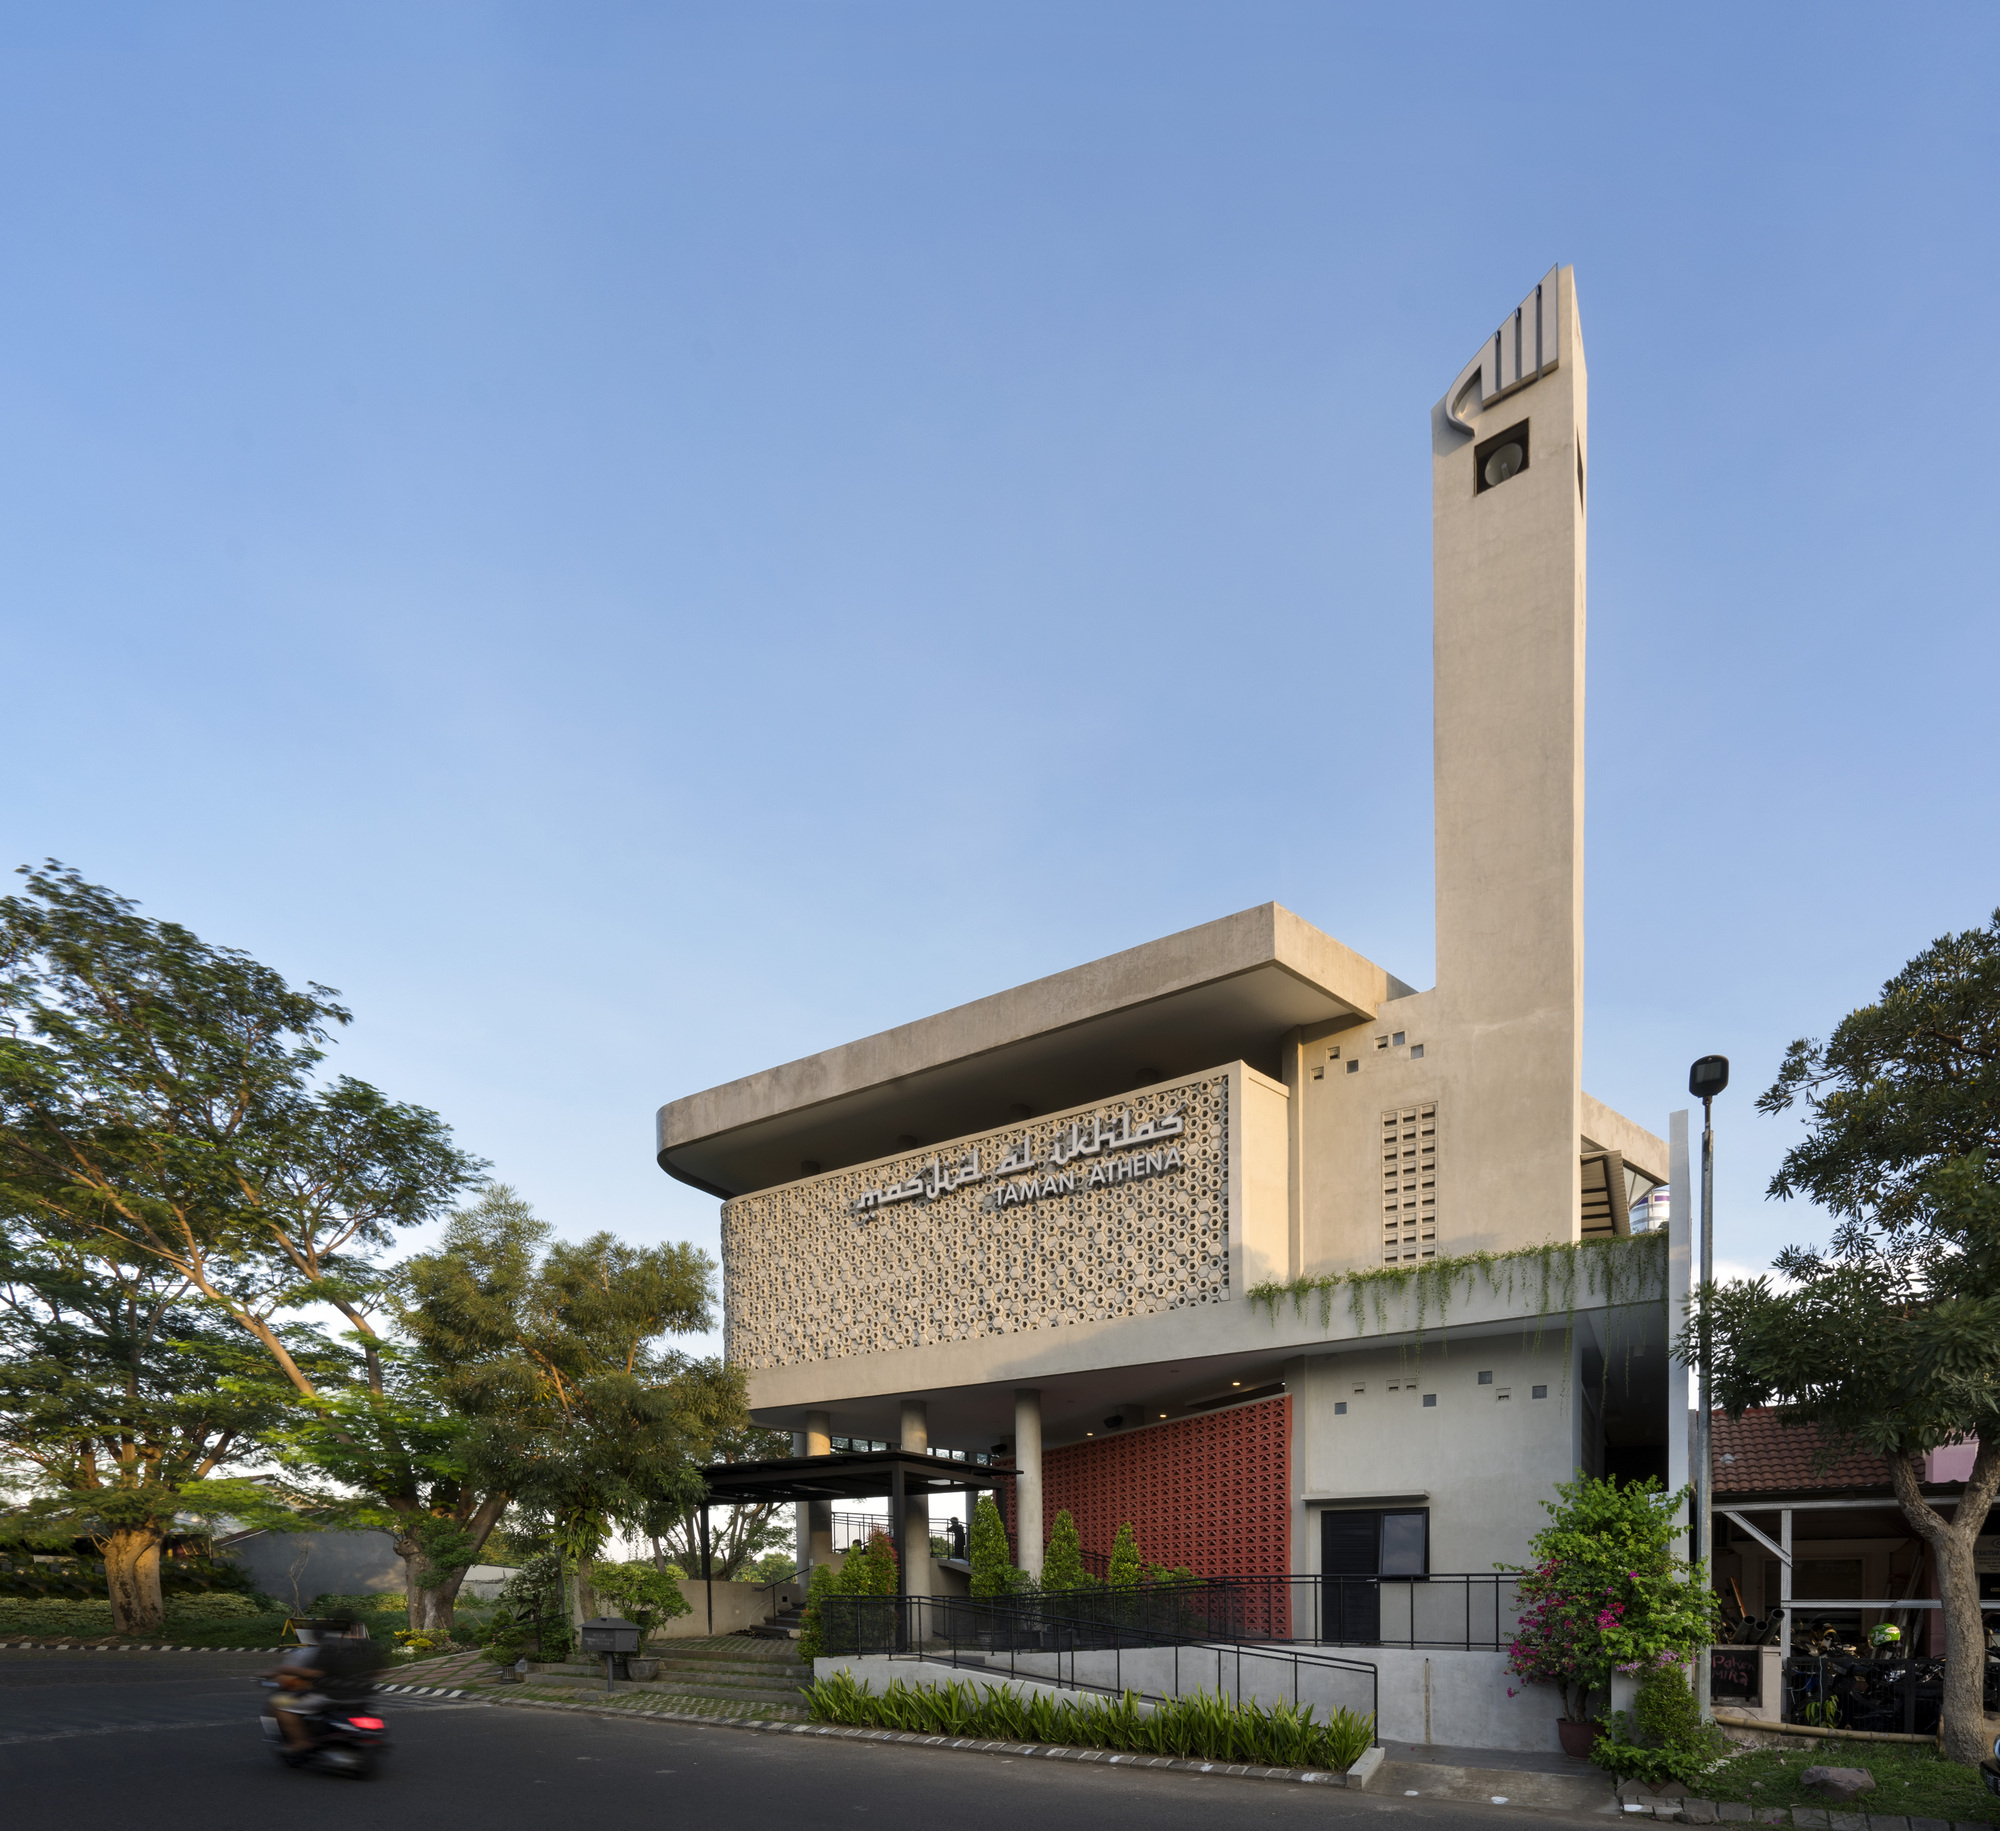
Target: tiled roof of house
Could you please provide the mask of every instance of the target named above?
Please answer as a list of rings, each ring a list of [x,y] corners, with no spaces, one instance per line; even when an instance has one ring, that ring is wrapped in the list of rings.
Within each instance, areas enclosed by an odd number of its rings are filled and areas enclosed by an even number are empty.
[[[1818,1460],[1823,1440],[1811,1425],[1784,1426],[1774,1410],[1751,1410],[1735,1421],[1720,1411],[1713,1414],[1711,1429],[1712,1471],[1715,1492],[1720,1495],[1821,1490],[1888,1489],[1891,1478],[1884,1457],[1871,1451],[1842,1451],[1823,1464]]]

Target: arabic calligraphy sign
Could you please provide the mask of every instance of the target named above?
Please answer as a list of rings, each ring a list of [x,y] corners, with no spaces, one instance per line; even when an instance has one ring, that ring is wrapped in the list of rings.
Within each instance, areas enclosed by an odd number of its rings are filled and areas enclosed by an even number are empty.
[[[1104,1158],[1105,1162],[1088,1164],[1082,1174],[1084,1188],[1094,1188],[1183,1167],[1183,1156],[1177,1144],[1162,1150],[1149,1149],[1156,1141],[1179,1137],[1183,1128],[1182,1108],[1134,1123],[1129,1106],[1109,1126],[1095,1113],[1086,1121],[1073,1121],[1056,1138],[1046,1157],[1038,1156],[1030,1132],[1022,1131],[1004,1158],[989,1172],[983,1170],[981,1150],[977,1144],[949,1164],[935,1156],[907,1180],[864,1190],[848,1209],[858,1220],[882,1207],[913,1200],[932,1201],[961,1187],[993,1179],[997,1185],[979,1205],[986,1211],[1077,1190],[1079,1172],[1067,1167],[1078,1158]]]

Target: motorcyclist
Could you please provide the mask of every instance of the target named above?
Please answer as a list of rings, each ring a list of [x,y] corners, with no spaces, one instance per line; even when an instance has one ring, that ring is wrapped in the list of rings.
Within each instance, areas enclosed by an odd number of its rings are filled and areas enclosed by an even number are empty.
[[[347,1614],[325,1617],[313,1643],[289,1650],[277,1668],[264,1676],[275,1681],[277,1689],[264,1706],[274,1719],[289,1749],[303,1755],[314,1743],[313,1722],[340,1693],[364,1694],[376,1664],[366,1625]]]

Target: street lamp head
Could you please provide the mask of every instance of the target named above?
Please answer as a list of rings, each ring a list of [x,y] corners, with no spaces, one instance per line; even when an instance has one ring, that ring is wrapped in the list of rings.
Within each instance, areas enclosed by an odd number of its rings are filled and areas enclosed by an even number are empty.
[[[1726,1057],[1719,1055],[1709,1055],[1696,1060],[1690,1068],[1688,1085],[1691,1096],[1707,1101],[1725,1090],[1729,1079],[1729,1063]]]

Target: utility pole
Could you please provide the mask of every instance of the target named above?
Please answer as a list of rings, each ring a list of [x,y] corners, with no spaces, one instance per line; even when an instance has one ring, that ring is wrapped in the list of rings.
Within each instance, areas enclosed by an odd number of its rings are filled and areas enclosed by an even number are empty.
[[[1699,1288],[1702,1292],[1695,1455],[1695,1504],[1694,1559],[1709,1564],[1709,1586],[1713,1588],[1711,1408],[1711,1307],[1707,1296],[1713,1283],[1713,1150],[1712,1099],[1727,1087],[1730,1068],[1726,1057],[1711,1055],[1698,1059],[1689,1070],[1689,1093],[1703,1102]],[[1693,1689],[1702,1720],[1711,1721],[1711,1660],[1709,1646],[1699,1647]]]

